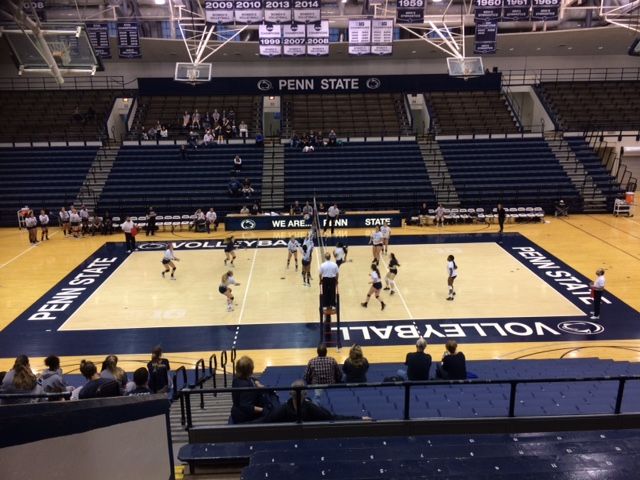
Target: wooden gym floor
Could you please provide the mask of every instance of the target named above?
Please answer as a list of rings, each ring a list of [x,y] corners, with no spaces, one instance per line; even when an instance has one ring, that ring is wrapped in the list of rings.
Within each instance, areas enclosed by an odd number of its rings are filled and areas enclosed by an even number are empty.
[[[0,370],[10,369],[16,352],[29,354],[34,368],[41,368],[44,356],[51,353],[61,355],[65,372],[76,371],[80,358],[102,359],[106,353],[117,353],[128,371],[146,363],[151,347],[160,342],[174,365],[192,366],[198,359],[235,345],[240,353],[251,355],[259,372],[269,365],[304,364],[314,353],[319,336],[317,271],[319,250],[312,265],[312,288],[304,287],[292,261],[290,270],[285,269],[286,251],[278,244],[273,248],[240,248],[234,274],[241,285],[234,288],[237,305],[234,312],[226,313],[224,299],[216,290],[224,270],[222,250],[212,247],[226,233],[161,232],[154,237],[138,236],[140,242],[170,240],[184,246],[175,252],[179,259],[176,282],[161,278],[161,245],[154,245],[126,257],[120,245],[102,246],[107,242],[122,242],[122,234],[71,239],[52,228],[49,241],[30,248],[24,230],[0,229]],[[438,360],[447,337],[456,337],[468,359],[594,357],[640,361],[640,222],[632,218],[617,218],[610,215],[578,215],[559,220],[551,217],[546,224],[509,224],[506,233],[518,232],[529,245],[539,247],[583,277],[592,279],[598,266],[606,268],[607,290],[614,304],[604,305],[600,322],[607,335],[571,335],[556,329],[556,324],[582,325],[589,307],[581,308],[574,292],[554,288],[544,271],[536,272],[528,257],[517,254],[533,247],[521,247],[518,236],[505,236],[505,245],[496,243],[499,237],[479,234],[495,233],[497,226],[460,225],[437,229],[433,227],[407,227],[393,230],[391,249],[402,263],[397,280],[399,293],[393,297],[382,292],[388,306],[383,313],[373,298],[365,310],[359,305],[367,290],[370,247],[363,245],[370,231],[353,230],[339,232],[348,241],[350,262],[342,266],[340,282],[343,344],[361,343],[370,362],[402,361],[415,342],[415,332],[430,328],[428,351]],[[80,266],[91,267],[87,259],[111,257],[111,251],[123,256],[100,284],[78,301],[79,307],[72,313],[47,324],[47,319],[26,320],[43,297]],[[460,267],[456,301],[447,303],[445,257],[453,252]],[[237,240],[286,239],[292,232],[237,232]],[[542,322],[556,332],[545,336],[528,335],[530,330],[547,332]],[[340,362],[349,349],[331,350]],[[207,240],[212,248],[195,246]],[[380,273],[386,273],[386,258]]]

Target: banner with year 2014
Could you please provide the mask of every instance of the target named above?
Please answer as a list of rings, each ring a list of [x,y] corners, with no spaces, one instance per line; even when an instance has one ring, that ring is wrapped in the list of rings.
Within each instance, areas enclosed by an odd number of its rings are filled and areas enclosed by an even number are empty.
[[[234,6],[235,8],[234,0],[205,0],[204,4],[205,12],[205,16],[207,23],[233,23],[235,18],[234,15]]]
[[[397,0],[396,22],[401,23],[424,23],[424,19],[426,0]]]
[[[278,24],[259,25],[259,51],[261,56],[272,57],[282,55],[282,26]]]
[[[474,18],[476,23],[483,22],[497,22],[501,17],[503,0],[474,0],[474,9],[475,7]]]
[[[293,0],[293,21],[302,23],[321,22],[321,0]]]
[[[321,21],[306,25],[307,56],[329,56],[329,21]]]
[[[235,9],[234,16],[236,23],[247,24],[261,23],[264,17],[263,4],[262,0],[234,0],[234,7]]]
[[[532,0],[532,8],[531,21],[557,21],[559,17],[559,11],[561,0]]]
[[[292,0],[264,0],[264,21],[270,23],[287,23],[292,21]]]
[[[530,12],[531,0],[503,0],[503,6],[502,21],[529,21],[530,17]]]

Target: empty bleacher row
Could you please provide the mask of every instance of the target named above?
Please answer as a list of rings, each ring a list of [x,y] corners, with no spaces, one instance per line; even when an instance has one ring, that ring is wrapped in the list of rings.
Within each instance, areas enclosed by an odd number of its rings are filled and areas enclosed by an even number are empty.
[[[500,202],[512,207],[537,205],[543,207],[547,211],[553,211],[553,202],[563,199],[573,205],[580,205],[580,195],[544,139],[540,138],[523,138],[521,139],[491,140],[480,139],[472,140],[439,140],[438,143],[457,193],[464,207],[490,207]]]
[[[640,130],[640,82],[621,81],[619,82],[574,82],[540,83],[536,89],[538,95],[547,106],[549,110],[555,117],[556,123],[561,130],[568,131],[615,130]]]
[[[517,122],[509,107],[505,96],[500,91],[473,91],[461,92],[433,92],[424,94],[430,114],[432,131],[437,134],[460,134],[515,133],[519,131]]]
[[[42,208],[57,212],[61,206],[67,207],[74,203],[97,152],[97,147],[55,147],[51,148],[32,148],[0,149],[0,222],[4,225],[15,225],[17,210],[27,205],[37,214]]]
[[[260,198],[262,171],[263,149],[255,145],[227,145],[189,151],[184,159],[179,146],[125,146],[121,148],[107,181],[100,200],[99,207],[101,211],[109,210],[112,215],[140,215],[145,213],[149,206],[154,206],[157,212],[163,215],[192,213],[195,209],[215,207],[219,214],[239,211],[242,206]],[[230,196],[227,185],[232,176],[239,179],[249,178],[255,191],[250,200]],[[239,155],[243,160],[242,169],[236,174],[232,172],[234,155]]]
[[[169,138],[184,137],[183,124],[183,116],[185,111],[192,113],[197,110],[204,117],[205,113],[213,114],[215,109],[221,115],[233,109],[236,126],[243,120],[247,125],[250,137],[254,137],[261,129],[262,97],[252,96],[219,95],[203,96],[183,96],[167,95],[165,96],[139,96],[138,101],[139,107],[134,121],[135,131],[140,130],[146,131],[157,123],[166,126],[169,131]]]
[[[411,128],[405,108],[403,95],[387,93],[383,94],[370,93],[366,94],[303,94],[282,97],[282,124],[283,136],[288,136],[295,132],[300,136],[310,131],[321,132],[325,135],[331,130],[335,131],[339,137],[358,136],[396,136],[410,134]]]
[[[312,153],[304,153],[288,146],[285,150],[285,204],[288,205],[296,200],[303,202],[310,199],[314,196],[327,207],[332,202],[338,202],[341,208],[352,210],[366,210],[405,209],[414,208],[423,201],[434,204],[435,196],[418,145],[414,142],[369,142],[365,143],[349,143],[340,147],[319,149]]]
[[[131,94],[120,90],[80,90],[66,91],[0,91],[0,119],[2,119],[2,133],[0,133],[0,142],[67,140],[71,141],[100,139],[106,133],[106,118],[111,110],[115,98]]]

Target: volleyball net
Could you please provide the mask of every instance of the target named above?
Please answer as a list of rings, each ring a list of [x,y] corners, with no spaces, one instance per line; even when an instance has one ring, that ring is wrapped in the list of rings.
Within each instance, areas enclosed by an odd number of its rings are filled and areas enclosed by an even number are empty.
[[[320,252],[320,260],[323,261],[326,247],[322,232],[323,225],[319,213],[316,197],[314,195],[313,200],[313,210],[312,233],[311,231],[312,238],[316,243],[316,245]]]

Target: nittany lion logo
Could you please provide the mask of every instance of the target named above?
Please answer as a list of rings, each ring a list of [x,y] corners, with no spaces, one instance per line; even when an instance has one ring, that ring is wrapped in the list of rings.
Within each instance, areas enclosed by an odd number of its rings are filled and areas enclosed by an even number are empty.
[[[256,223],[254,220],[250,219],[246,219],[242,221],[240,225],[243,230],[252,230],[256,228]]]
[[[161,243],[147,242],[149,243],[144,243],[138,244],[138,248],[142,250],[155,250],[166,249],[167,247],[167,243]]]
[[[371,90],[373,90],[378,89],[381,85],[381,83],[380,79],[375,77],[372,77],[367,79],[366,83],[366,87]]]
[[[579,335],[596,335],[601,333],[605,330],[603,326],[597,323],[592,322],[588,321],[574,320],[575,321],[564,321],[558,324],[557,328],[567,333]]]
[[[260,79],[257,84],[257,88],[262,91],[269,91],[273,89],[273,85],[269,80],[265,79]]]

